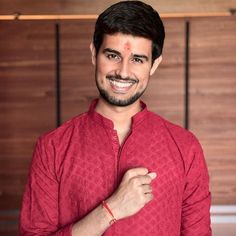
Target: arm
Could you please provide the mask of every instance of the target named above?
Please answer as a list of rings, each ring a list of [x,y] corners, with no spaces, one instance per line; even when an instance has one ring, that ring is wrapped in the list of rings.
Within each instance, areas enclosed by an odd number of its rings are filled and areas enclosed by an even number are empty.
[[[58,230],[58,196],[59,184],[57,180],[54,168],[55,168],[54,164],[53,155],[55,155],[54,150],[52,144],[45,142],[44,144],[44,139],[39,138],[34,152],[25,192],[23,197],[21,213],[20,214],[20,225],[19,230],[20,235],[69,235],[70,230],[71,232],[72,225],[66,226]]]
[[[209,190],[209,179],[208,172],[201,147],[197,140],[194,138],[188,157],[187,161],[186,170],[186,183],[184,193],[182,208],[182,217],[181,232],[181,236],[211,236],[210,219],[210,210],[211,198]]]
[[[102,235],[110,225],[109,224],[109,219],[106,210],[99,206],[97,207],[82,219],[73,225],[73,223],[62,227],[59,225],[58,218],[58,194],[59,182],[56,175],[53,155],[55,155],[53,145],[45,142],[40,139],[37,144],[33,157],[30,173],[23,199],[22,209],[20,216],[20,235],[53,235],[57,236],[82,235]],[[116,192],[109,198],[106,201],[117,220],[134,214],[139,211],[142,207],[152,199],[150,184],[155,175],[153,172],[148,174],[148,170],[144,168],[136,168],[127,171],[123,178],[121,183]]]
[[[148,202],[152,200],[153,196],[151,192],[150,182],[156,177],[156,173],[148,173],[148,170],[145,168],[135,168],[127,171],[124,176],[120,185],[114,194],[109,198],[106,201],[108,205],[117,220],[133,215],[146,205]],[[73,236],[80,235],[86,235],[97,236],[102,235],[109,226],[109,221],[107,218],[107,212],[100,206],[99,206],[85,217],[74,225],[72,230]],[[90,226],[93,225],[93,227]]]

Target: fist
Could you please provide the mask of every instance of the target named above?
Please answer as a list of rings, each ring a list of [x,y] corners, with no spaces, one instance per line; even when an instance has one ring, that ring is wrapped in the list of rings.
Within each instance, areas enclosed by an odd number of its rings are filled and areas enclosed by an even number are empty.
[[[151,183],[156,177],[156,173],[152,172],[148,174],[148,169],[140,167],[142,168],[134,168],[127,171],[124,175],[120,184],[118,188],[112,196],[108,199],[106,201],[113,213],[116,219],[121,219],[132,215],[136,213],[145,206],[148,202],[152,200],[153,198]]]

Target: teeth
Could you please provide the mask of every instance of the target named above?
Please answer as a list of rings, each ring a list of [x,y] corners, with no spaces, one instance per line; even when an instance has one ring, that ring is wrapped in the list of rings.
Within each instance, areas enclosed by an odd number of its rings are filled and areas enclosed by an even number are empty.
[[[126,88],[132,85],[132,83],[130,82],[119,82],[111,80],[110,79],[110,83],[111,83],[115,86],[119,87]]]

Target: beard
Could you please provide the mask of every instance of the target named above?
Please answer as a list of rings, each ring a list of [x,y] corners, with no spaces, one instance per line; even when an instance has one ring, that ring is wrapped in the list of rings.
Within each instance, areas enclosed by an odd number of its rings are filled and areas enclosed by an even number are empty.
[[[100,94],[100,95],[105,101],[111,105],[123,107],[128,106],[132,104],[138,100],[143,94],[144,93],[146,88],[145,87],[142,91],[138,92],[132,96],[126,99],[119,99],[114,96],[109,95],[109,93],[100,86],[96,78],[96,85]],[[108,79],[119,80],[128,80],[133,81],[137,83],[137,80],[129,78],[122,78],[122,77],[118,75],[112,76],[109,75],[105,77]]]

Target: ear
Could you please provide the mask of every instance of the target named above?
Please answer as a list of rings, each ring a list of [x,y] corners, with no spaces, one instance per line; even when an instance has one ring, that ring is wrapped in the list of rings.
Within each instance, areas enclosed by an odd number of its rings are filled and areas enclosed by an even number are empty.
[[[150,76],[153,75],[160,63],[161,63],[162,59],[162,55],[161,55],[157,58],[156,58],[154,62],[150,71]]]
[[[94,45],[91,41],[90,46],[91,56],[93,66],[94,65],[96,65],[96,50]]]

